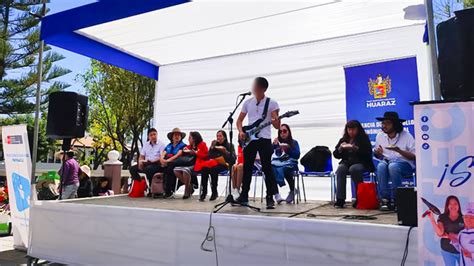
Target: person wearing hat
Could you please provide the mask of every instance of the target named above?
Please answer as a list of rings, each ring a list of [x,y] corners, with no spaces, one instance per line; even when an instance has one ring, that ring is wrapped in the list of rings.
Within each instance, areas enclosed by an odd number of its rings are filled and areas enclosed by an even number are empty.
[[[167,138],[171,141],[165,148],[164,152],[162,153],[160,161],[164,168],[165,193],[167,197],[171,196],[175,189],[176,183],[176,177],[174,173],[174,169],[176,165],[173,162],[183,154],[182,149],[187,146],[183,141],[187,133],[182,132],[179,128],[175,128],[167,134]]]
[[[394,204],[390,201],[394,199],[395,189],[400,186],[402,177],[409,176],[413,174],[415,167],[415,142],[413,137],[409,132],[404,130],[402,123],[407,120],[400,119],[398,113],[394,112],[385,112],[383,117],[377,117],[376,119],[382,122],[382,132],[378,133],[376,137],[374,152],[375,157],[380,160],[376,169],[376,173],[378,184],[378,190],[381,204],[380,205],[380,210],[388,210],[393,209]],[[391,186],[388,185],[391,180]]]
[[[130,173],[133,180],[141,180],[139,173],[145,173],[148,180],[151,183],[153,175],[158,172],[163,171],[163,167],[161,163],[161,156],[165,148],[165,145],[158,138],[157,130],[154,128],[148,129],[148,142],[144,143],[142,148],[140,152],[138,163],[130,168]]]
[[[474,266],[474,202],[470,202],[467,206],[466,212],[464,214],[464,229],[460,231],[458,235],[458,239],[461,257],[460,262],[460,266]]]
[[[92,197],[92,183],[90,178],[91,172],[90,166],[84,165],[80,167],[79,186],[77,192],[78,198]]]
[[[68,150],[65,155],[64,162],[58,173],[61,177],[61,199],[71,199],[77,197],[77,192],[79,185],[79,179],[80,167],[78,162],[74,158],[74,151]]]

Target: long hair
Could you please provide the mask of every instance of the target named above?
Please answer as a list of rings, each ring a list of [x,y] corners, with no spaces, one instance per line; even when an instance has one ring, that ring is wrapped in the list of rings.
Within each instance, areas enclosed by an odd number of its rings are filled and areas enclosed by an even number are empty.
[[[223,135],[224,139],[223,146],[228,147],[231,145],[229,144],[226,131],[222,130],[218,130],[216,134],[221,133]]]
[[[281,131],[279,128],[278,133],[278,141],[281,143],[285,143],[291,146],[292,148],[294,145],[294,141],[293,139],[291,130],[288,124],[281,124],[280,128],[285,126],[288,131],[288,137],[285,141],[281,136]]]
[[[393,122],[393,127],[396,132],[397,133],[401,133],[404,129],[403,130],[403,126],[402,122],[398,121],[393,121],[392,124]]]
[[[461,208],[461,205],[459,200],[456,196],[452,195],[451,195],[446,198],[446,199],[444,211],[445,214],[449,215],[449,203],[451,200],[455,200],[457,202],[459,210],[458,212],[459,216],[463,216]]]
[[[203,139],[200,133],[196,131],[192,131],[191,130],[190,135],[193,139],[194,143],[194,147],[197,147],[202,141],[203,143]]]
[[[357,135],[354,140],[359,143],[365,141],[369,139],[369,138],[361,124],[358,120],[351,120],[347,122],[344,129],[343,138],[344,141],[349,142],[351,138],[350,137],[348,133],[348,129],[351,128],[351,129],[356,128],[358,129],[358,131]]]

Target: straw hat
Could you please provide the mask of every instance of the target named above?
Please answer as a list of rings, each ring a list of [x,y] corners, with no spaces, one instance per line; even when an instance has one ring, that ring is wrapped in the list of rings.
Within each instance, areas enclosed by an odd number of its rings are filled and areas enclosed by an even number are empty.
[[[54,157],[57,159],[62,159],[64,156],[64,151],[58,151],[54,153]],[[65,152],[67,153],[66,154],[70,152],[74,153],[75,155],[75,151],[73,150],[69,150]]]
[[[181,138],[184,139],[186,135],[187,134],[183,132],[178,128],[174,128],[172,131],[167,134],[167,137],[171,142],[174,134],[177,133],[181,134]]]
[[[85,165],[81,166],[80,168],[82,172],[83,173],[89,177],[91,176],[91,170],[89,166]]]

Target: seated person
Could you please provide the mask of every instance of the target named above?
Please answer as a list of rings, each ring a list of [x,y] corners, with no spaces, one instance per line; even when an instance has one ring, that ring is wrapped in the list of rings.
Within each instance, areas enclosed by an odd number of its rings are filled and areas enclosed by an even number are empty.
[[[174,128],[172,131],[167,134],[167,136],[170,141],[161,155],[160,161],[164,169],[164,185],[165,193],[169,196],[174,192],[176,184],[176,177],[174,174],[174,169],[177,165],[176,162],[179,157],[183,155],[182,150],[187,145],[183,142],[183,138],[187,135],[178,128]]]
[[[372,146],[369,138],[359,121],[355,120],[350,120],[345,126],[343,137],[340,139],[333,153],[334,157],[341,160],[336,173],[337,184],[336,188],[336,201],[334,205],[337,208],[343,208],[346,200],[346,183],[347,175],[350,175],[352,181],[355,185],[357,192],[357,187],[363,180],[363,172],[373,171],[374,169],[372,158]],[[356,206],[356,202],[354,202],[354,207]]]
[[[237,163],[232,166],[232,174],[231,178],[232,182],[232,196],[235,201],[240,195],[240,190],[242,185],[243,175],[243,150],[241,146],[239,144],[238,149]]]
[[[191,131],[188,140],[190,144],[183,149],[183,156],[189,157],[193,157],[195,159],[194,164],[187,166],[178,166],[173,170],[176,176],[185,186],[185,192],[182,199],[188,199],[194,193],[194,189],[191,181],[193,173],[201,172],[204,162],[208,160],[208,148],[206,144],[203,140],[199,132]]]
[[[211,188],[212,192],[211,196],[209,200],[212,201],[216,200],[218,196],[217,185],[218,187],[218,177],[219,173],[229,169],[229,166],[234,164],[235,158],[235,154],[233,146],[231,146],[227,139],[227,135],[225,131],[219,130],[216,135],[216,140],[213,141],[209,150],[209,156],[210,160],[203,163],[203,167],[201,171],[201,185],[202,189],[200,197],[200,201],[204,201],[207,195],[207,193],[209,174],[211,177]]]
[[[153,128],[148,130],[148,140],[143,146],[140,152],[138,163],[130,168],[130,172],[132,179],[136,180],[140,180],[139,173],[145,173],[150,185],[152,180],[153,175],[159,172],[163,171],[163,167],[161,163],[160,164],[161,155],[164,150],[165,146],[158,138],[157,130]]]
[[[382,122],[382,131],[376,136],[376,140],[374,153],[376,158],[380,160],[377,166],[376,171],[379,195],[381,203],[380,210],[386,210],[393,209],[393,202],[390,202],[390,199],[397,200],[393,198],[395,189],[400,186],[402,177],[410,176],[414,173],[415,165],[415,142],[413,136],[408,132],[404,130],[402,124],[405,120],[399,118],[398,113],[394,112],[386,112],[383,117],[376,118]],[[389,187],[389,181],[393,183]]]
[[[114,195],[114,193],[111,189],[110,183],[108,178],[106,177],[101,177],[98,182],[98,184],[94,187],[93,192],[93,196],[107,196]]]
[[[92,183],[90,177],[91,171],[89,166],[85,165],[84,165],[80,167],[81,172],[79,178],[79,187],[77,191],[78,197],[79,198],[91,197],[92,195]]]
[[[294,201],[295,191],[294,172],[298,170],[298,160],[300,156],[300,148],[298,142],[293,139],[290,127],[286,124],[282,124],[278,132],[278,137],[273,141],[274,157],[272,160],[272,167],[275,174],[276,182],[280,187],[285,185],[285,178],[290,188],[289,193],[285,200],[280,196],[278,186],[277,187],[275,197],[276,202],[280,204],[282,202],[286,200],[287,203],[291,203]]]

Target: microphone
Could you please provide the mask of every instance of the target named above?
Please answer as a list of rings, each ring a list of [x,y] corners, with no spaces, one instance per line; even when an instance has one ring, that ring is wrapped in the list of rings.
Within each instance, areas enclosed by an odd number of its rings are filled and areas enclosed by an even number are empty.
[[[251,92],[245,92],[247,93],[242,93],[238,95],[240,96],[250,96],[251,94]]]

